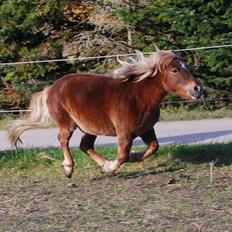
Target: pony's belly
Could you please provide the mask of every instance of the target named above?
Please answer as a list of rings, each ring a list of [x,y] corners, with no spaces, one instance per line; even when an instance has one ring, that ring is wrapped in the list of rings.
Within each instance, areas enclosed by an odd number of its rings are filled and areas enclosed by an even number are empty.
[[[103,123],[100,125],[94,124],[96,123],[88,122],[83,122],[77,119],[75,119],[75,121],[78,127],[82,132],[93,135],[99,135],[112,136],[116,136],[115,130],[113,126],[109,124]]]

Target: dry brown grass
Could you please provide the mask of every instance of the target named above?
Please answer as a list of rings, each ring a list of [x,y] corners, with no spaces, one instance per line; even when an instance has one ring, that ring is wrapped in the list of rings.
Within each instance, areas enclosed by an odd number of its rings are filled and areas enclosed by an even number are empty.
[[[157,157],[142,163],[124,165],[114,177],[109,177],[102,175],[93,163],[79,154],[75,157],[77,164],[74,176],[71,180],[64,178],[60,164],[61,158],[56,149],[43,151],[42,156],[40,150],[19,151],[19,154],[13,154],[9,152],[1,153],[0,160],[1,171],[0,176],[1,187],[0,192],[0,231],[106,231],[213,231],[231,231],[232,203],[231,193],[232,187],[231,145],[214,144],[211,145],[185,146],[174,146],[162,147]],[[219,157],[214,167],[212,184],[210,180],[209,163]],[[105,148],[101,151],[107,156],[112,156],[116,148]]]

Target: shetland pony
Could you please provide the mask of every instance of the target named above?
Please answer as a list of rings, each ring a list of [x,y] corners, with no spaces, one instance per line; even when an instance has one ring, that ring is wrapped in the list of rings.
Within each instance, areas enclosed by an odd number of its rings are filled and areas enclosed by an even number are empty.
[[[68,74],[57,80],[50,86],[39,92],[34,94],[30,103],[30,113],[25,119],[21,119],[14,122],[9,130],[9,140],[15,147],[20,140],[20,135],[26,130],[33,128],[47,126],[51,119],[59,128],[58,139],[65,158],[63,162],[66,177],[71,177],[74,169],[74,162],[69,147],[69,141],[75,129],[78,128],[84,133],[80,145],[80,149],[84,152],[100,166],[102,171],[106,173],[113,173],[125,162],[139,162],[144,160],[156,152],[159,146],[157,140],[155,132],[153,127],[159,118],[159,105],[163,98],[171,91],[183,99],[194,99],[198,97],[202,89],[193,76],[182,59],[174,53],[170,51],[156,51],[146,58],[138,51],[136,58],[125,61],[118,60],[122,66],[115,70],[109,75],[82,73]],[[98,135],[117,136],[118,142],[118,154],[116,160],[110,161],[94,150],[94,143]],[[133,139],[139,136],[147,146],[147,149],[142,153],[130,153]]]

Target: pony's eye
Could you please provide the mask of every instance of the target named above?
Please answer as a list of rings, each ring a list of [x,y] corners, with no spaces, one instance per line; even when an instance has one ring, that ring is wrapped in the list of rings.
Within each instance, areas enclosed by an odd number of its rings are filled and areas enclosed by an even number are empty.
[[[171,72],[176,73],[179,71],[175,68],[171,70]]]

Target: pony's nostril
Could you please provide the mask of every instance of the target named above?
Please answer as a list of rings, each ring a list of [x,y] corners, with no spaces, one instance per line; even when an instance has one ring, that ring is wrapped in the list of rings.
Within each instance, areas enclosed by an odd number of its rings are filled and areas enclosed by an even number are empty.
[[[200,93],[202,91],[202,87],[200,85],[196,85],[194,88],[195,92]]]

